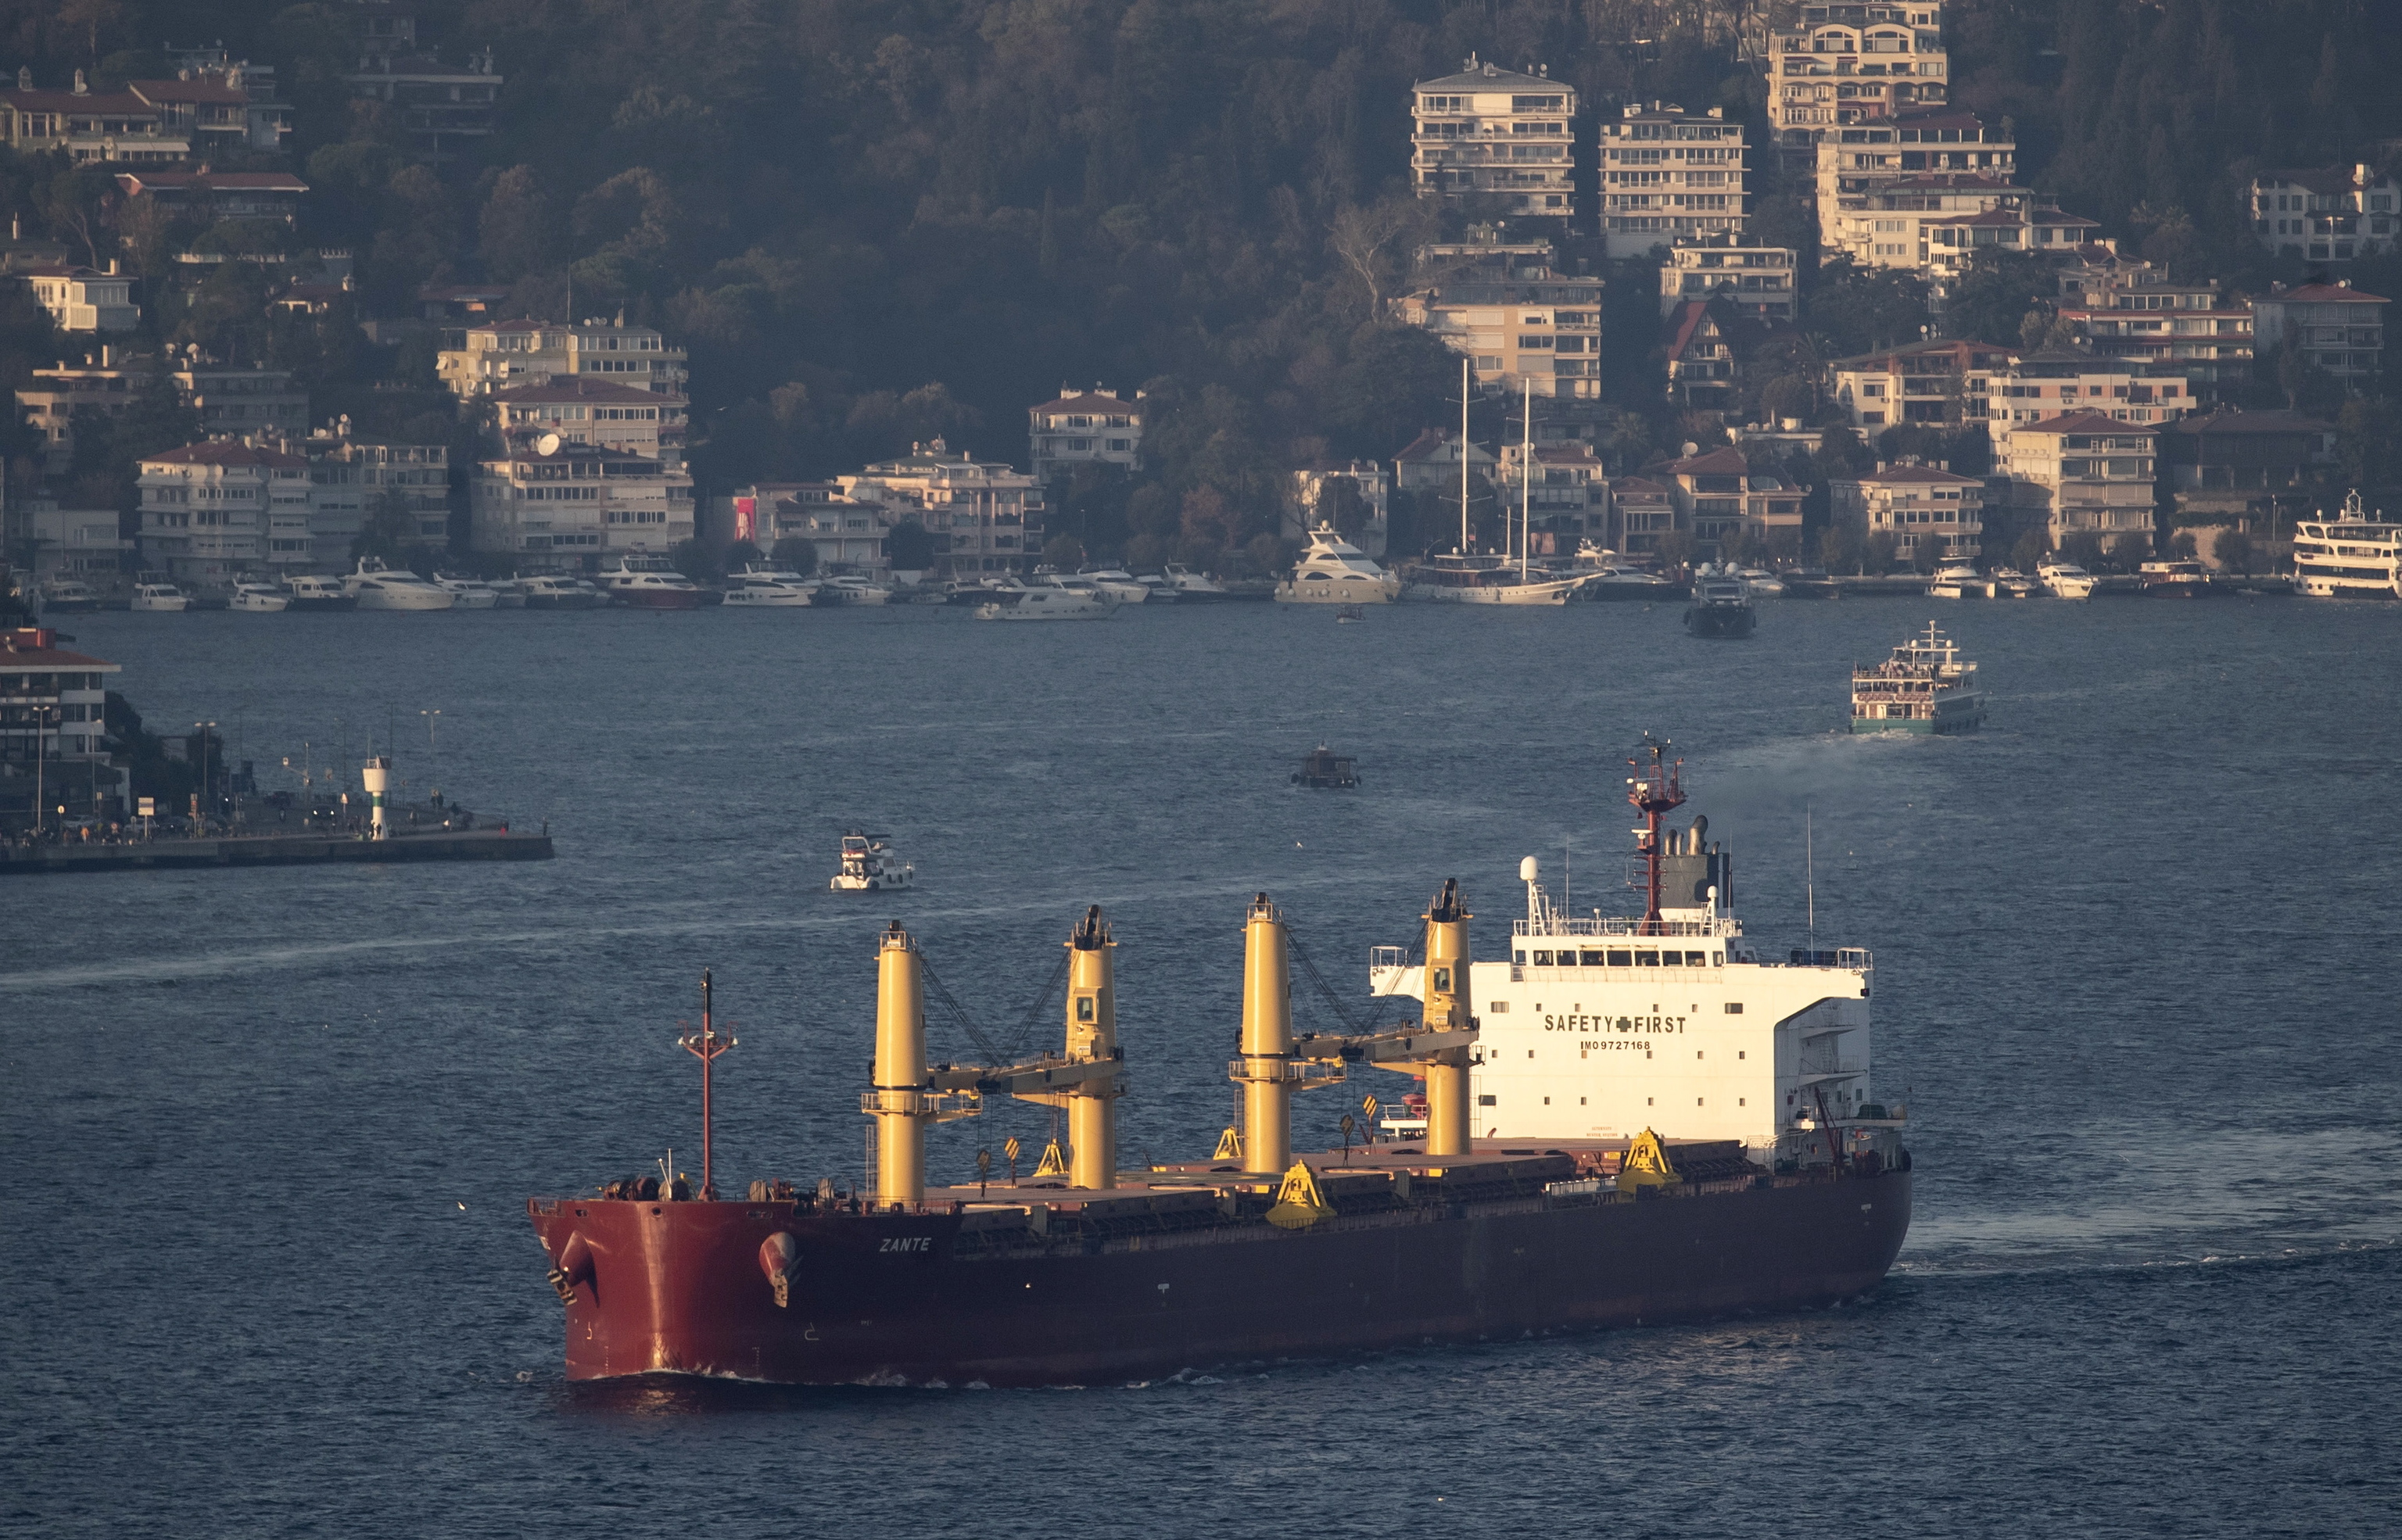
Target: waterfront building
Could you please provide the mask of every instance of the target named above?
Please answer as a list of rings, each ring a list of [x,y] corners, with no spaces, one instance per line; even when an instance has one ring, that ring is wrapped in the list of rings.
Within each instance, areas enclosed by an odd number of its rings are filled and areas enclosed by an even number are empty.
[[[1985,412],[1989,371],[2007,364],[2011,354],[2008,349],[1964,339],[1922,341],[1835,362],[1829,366],[1834,397],[1857,428],[1871,432],[1900,423],[1953,426]]]
[[[890,571],[886,539],[901,516],[878,502],[852,500],[835,482],[756,483],[738,489],[730,500],[735,538],[749,540],[767,553],[786,539],[806,539],[814,547],[817,571],[878,577]]]
[[[168,131],[161,109],[132,90],[92,90],[83,69],[74,71],[72,89],[36,89],[30,66],[20,68],[14,89],[0,90],[0,142],[23,156],[57,151],[74,164],[174,165],[188,158],[192,147],[189,136]]]
[[[97,590],[113,587],[119,582],[134,543],[121,538],[119,516],[114,508],[62,508],[53,498],[33,497],[12,500],[0,515],[0,548],[8,554],[19,572],[35,581],[70,580],[83,582]]]
[[[2291,513],[2306,505],[2337,472],[2336,429],[2333,423],[2289,411],[2221,409],[2205,415],[2186,417],[2165,426],[2159,440],[2160,461],[2174,503],[2174,522],[2181,525],[2234,525],[2271,530],[2279,512]]]
[[[2129,269],[2101,285],[2088,287],[2082,305],[2062,305],[2057,313],[2094,352],[2181,371],[2201,401],[2214,398],[2218,383],[2248,378],[2254,352],[2255,316],[2251,302],[2221,295],[2219,280],[2174,281],[2157,269]]]
[[[1478,382],[1498,384],[1505,395],[1516,400],[1529,388],[1537,398],[1600,399],[1601,278],[1560,273],[1551,243],[1502,244],[1489,227],[1479,227],[1467,243],[1429,245],[1415,253],[1415,289],[1392,301],[1392,313],[1401,322],[1431,332],[1455,351],[1469,357]]]
[[[470,539],[475,550],[510,557],[523,572],[596,571],[608,560],[633,554],[662,555],[695,534],[691,477],[652,457],[592,445],[554,442],[545,434],[512,434],[505,450],[478,461],[471,484]]]
[[[2392,254],[2402,240],[2402,186],[2392,173],[2359,162],[2349,166],[2261,172],[2252,178],[2246,195],[2255,237],[2265,250],[2314,264],[2341,263]]]
[[[2281,282],[2252,302],[2256,349],[2279,349],[2290,343],[2307,365],[2319,368],[2355,388],[2381,375],[2382,324],[2388,299],[2354,287],[2347,279],[2331,283],[2310,283],[2289,288]]]
[[[1894,535],[1898,556],[1906,560],[1975,560],[1981,553],[1985,488],[1981,480],[1956,474],[1942,463],[1926,464],[1911,458],[1889,463],[1880,462],[1872,473],[1829,479],[1829,512],[1836,523],[1869,535]]]
[[[1626,105],[1616,119],[1605,119],[1599,130],[1601,224],[1607,254],[1612,259],[1637,257],[1683,239],[1740,240],[1746,222],[1746,156],[1742,123],[1728,120],[1721,106],[1689,114],[1677,104],[1655,101]]]
[[[132,367],[112,345],[105,344],[78,364],[62,359],[54,367],[33,368],[29,384],[13,392],[21,418],[45,442],[42,471],[47,477],[63,475],[71,467],[75,447],[73,423],[76,411],[86,407],[110,417],[117,416],[154,379],[150,367]]]
[[[1650,558],[1659,555],[1661,538],[1677,529],[1676,504],[1667,487],[1647,475],[1620,476],[1608,487],[1608,514],[1611,529],[1610,543],[1620,552],[1630,557]]]
[[[38,791],[44,825],[55,829],[62,805],[67,817],[123,818],[122,776],[104,751],[105,696],[110,676],[121,673],[121,665],[62,648],[56,632],[43,626],[0,630],[0,829],[23,830],[34,824]]]
[[[257,365],[223,364],[200,351],[197,344],[189,347],[179,364],[171,349],[166,369],[183,405],[200,412],[203,433],[211,437],[253,437],[297,438],[306,435],[309,419],[309,397],[290,371]]]
[[[1097,387],[1087,392],[1063,385],[1057,398],[1028,408],[1032,476],[1042,487],[1080,463],[1114,463],[1131,474],[1141,469],[1140,448],[1144,423],[1143,392],[1138,389],[1131,401]]]
[[[460,348],[442,350],[437,356],[438,378],[462,399],[476,399],[515,386],[547,383],[559,377],[593,376],[664,394],[687,395],[688,355],[655,328],[596,319],[575,324],[515,319],[469,326]]]
[[[1530,532],[1528,552],[1535,557],[1572,557],[1587,538],[1600,544],[1609,540],[1610,484],[1591,446],[1581,439],[1535,444],[1528,454],[1525,445],[1504,443],[1500,453],[1497,487],[1506,513],[1514,518],[1524,506]]]
[[[132,276],[118,274],[117,259],[110,258],[105,271],[77,265],[46,264],[15,269],[13,276],[22,278],[60,331],[94,333],[129,331],[139,325],[141,310],[131,298]]]
[[[1969,419],[1981,416],[1998,457],[2012,429],[2070,412],[2095,412],[2119,421],[2163,424],[2180,417],[2195,404],[2191,387],[2175,365],[2127,360],[2074,350],[2049,350],[2016,355],[1988,367],[1982,377],[1983,401],[1964,403]]]
[[[2130,536],[2148,543],[2155,526],[2155,459],[2161,430],[2152,425],[2119,421],[2094,411],[2078,411],[2013,428],[2005,440],[2004,469],[2009,479],[2009,504],[2017,522],[2041,522],[2055,550],[2072,534],[2092,534],[2107,543]]]
[[[1575,217],[1572,122],[1577,110],[1577,92],[1566,84],[1548,78],[1547,66],[1531,66],[1528,72],[1510,71],[1470,57],[1458,74],[1414,85],[1412,180],[1419,197],[1462,200],[1475,196],[1489,199],[1495,211],[1516,216]]]
[[[1721,543],[1739,529],[1757,536],[1801,529],[1802,491],[1775,476],[1755,474],[1745,455],[1732,445],[1709,449],[1688,444],[1683,457],[1647,467],[1644,477],[1663,483],[1676,516],[1676,527],[1691,535],[1696,560],[1717,560]]]
[[[1684,302],[1705,299],[1721,300],[1735,315],[1760,322],[1791,322],[1796,316],[1798,253],[1789,248],[1752,244],[1736,236],[1707,236],[1681,240],[1670,250],[1668,261],[1660,268],[1660,308],[1664,321]]]
[[[444,547],[449,541],[449,517],[448,446],[404,444],[352,435],[347,417],[296,446],[307,455],[313,495],[310,530],[311,558],[317,567],[338,571],[349,568],[352,544],[383,498],[394,492],[405,500],[413,543]]]
[[[269,439],[214,438],[149,456],[138,461],[139,555],[144,568],[168,572],[176,583],[221,588],[254,573],[305,570],[314,562],[311,536],[312,493],[309,461]]]
[[[847,500],[880,505],[896,524],[914,516],[934,539],[937,574],[946,579],[1030,570],[1041,553],[1042,499],[1034,478],[1003,463],[978,461],[971,455],[950,450],[942,437],[913,446],[909,454],[836,479]]]
[[[1456,503],[1460,479],[1461,441],[1455,432],[1427,428],[1395,457],[1394,485],[1400,489],[1415,495],[1432,490]],[[1472,441],[1468,441],[1464,450],[1471,474],[1491,482],[1498,466],[1494,456]]]
[[[681,393],[660,392],[590,374],[577,374],[500,390],[491,395],[496,429],[505,439],[555,432],[563,442],[640,453],[676,472],[683,470],[687,436],[688,402]]]

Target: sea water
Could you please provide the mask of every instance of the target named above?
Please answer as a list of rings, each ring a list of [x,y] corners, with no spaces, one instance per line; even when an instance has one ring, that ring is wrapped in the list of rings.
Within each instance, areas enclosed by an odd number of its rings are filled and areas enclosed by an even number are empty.
[[[2397,998],[2386,919],[2402,875],[2402,612],[2258,598],[2220,602],[1770,602],[1749,641],[1689,639],[1671,603],[1523,612],[1398,605],[1347,626],[1314,607],[1146,607],[1083,626],[979,626],[959,611],[79,616],[63,622],[159,731],[213,720],[267,791],[389,749],[407,785],[553,834],[554,862],[48,875],[1,886],[0,1530],[21,1534],[828,1534],[2380,1533],[2402,1506],[2402,1197]],[[1841,1308],[1028,1392],[573,1387],[523,1200],[699,1158],[697,1066],[673,1044],[708,968],[739,1047],[717,1066],[719,1182],[860,1174],[877,931],[898,917],[981,1030],[1003,1046],[1054,1041],[1056,1004],[1026,1018],[1085,904],[1116,928],[1126,1163],[1204,1155],[1229,1117],[1245,902],[1267,891],[1332,985],[1360,998],[1368,946],[1408,942],[1432,891],[1457,876],[1487,956],[1502,949],[1525,854],[1579,911],[1629,904],[1624,760],[1647,730],[1675,741],[1692,802],[1735,855],[1737,908],[1769,956],[1815,942],[1875,951],[1876,1098],[1910,1107],[1918,1215],[1892,1279]],[[1848,675],[1936,617],[1959,637],[1993,695],[1985,731],[1946,740],[1844,735]],[[1041,1150],[1050,1114],[1014,1105],[933,1135],[935,1179],[969,1179],[977,1148]],[[851,826],[891,836],[919,884],[904,894],[829,893],[836,837]],[[1297,1147],[1331,1145],[1360,1093],[1407,1085],[1371,1074],[1297,1102]],[[1318,742],[1359,760],[1358,791],[1304,791],[1288,776]],[[937,1009],[935,1052],[971,1057],[966,1032]],[[1304,986],[1304,1025],[1340,1022]]]

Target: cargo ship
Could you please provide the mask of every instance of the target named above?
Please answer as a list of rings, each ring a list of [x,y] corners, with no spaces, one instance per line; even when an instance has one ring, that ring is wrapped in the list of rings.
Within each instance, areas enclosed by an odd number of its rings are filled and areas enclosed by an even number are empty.
[[[1053,1385],[1122,1382],[1212,1366],[1808,1307],[1863,1294],[1889,1271],[1911,1220],[1912,1170],[1901,1110],[1874,1101],[1869,1073],[1871,954],[1848,949],[1764,956],[1731,914],[1732,859],[1699,819],[1681,831],[1663,821],[1684,799],[1677,765],[1653,743],[1628,763],[1627,797],[1641,814],[1641,914],[1577,916],[1522,862],[1528,904],[1501,956],[1476,958],[1457,883],[1443,884],[1413,944],[1370,952],[1371,1014],[1332,1034],[1294,1032],[1290,928],[1265,893],[1247,906],[1238,1053],[1228,1066],[1243,1109],[1208,1160],[1121,1169],[1114,1111],[1130,1088],[1117,1032],[1114,942],[1099,908],[1089,909],[1066,942],[1062,1050],[1012,1065],[929,1063],[919,943],[895,921],[878,939],[876,1053],[860,1108],[877,1130],[871,1183],[752,1178],[740,1199],[717,1191],[710,1125],[714,1062],[734,1046],[704,1003],[700,1029],[681,1039],[702,1073],[702,1171],[697,1185],[672,1169],[528,1205],[564,1314],[568,1377],[703,1376],[794,1384]],[[926,1131],[1017,1097],[1064,1114],[1065,1133],[1028,1178],[997,1182],[982,1151],[974,1182],[929,1184]],[[1291,1101],[1376,1077],[1418,1116],[1395,1131],[1344,1116],[1342,1149],[1294,1156]]]

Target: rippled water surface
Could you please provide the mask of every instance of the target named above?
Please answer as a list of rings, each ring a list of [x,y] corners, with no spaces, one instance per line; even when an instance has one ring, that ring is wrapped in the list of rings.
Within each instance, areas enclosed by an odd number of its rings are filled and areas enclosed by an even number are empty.
[[[1328,612],[1252,606],[1125,613],[1104,626],[979,626],[955,612],[74,617],[79,647],[126,664],[124,688],[155,726],[215,719],[261,768],[397,738],[403,776],[555,834],[548,864],[13,878],[1,891],[0,1531],[28,1534],[1269,1533],[2384,1533],[2402,1505],[2402,1133],[2388,911],[2402,882],[2402,613],[2383,608],[2245,600],[1940,605],[1995,693],[1989,731],[1943,742],[1840,737],[1846,672],[1926,621],[1931,601],[1770,605],[1753,641],[1690,641],[1668,605],[1512,614],[1397,606],[1344,627]],[[719,1163],[735,1176],[857,1172],[877,928],[904,917],[953,992],[1007,1038],[1084,903],[1104,903],[1117,926],[1127,1153],[1191,1157],[1226,1119],[1244,900],[1271,890],[1331,978],[1361,988],[1366,946],[1403,942],[1441,878],[1458,875],[1497,946],[1528,852],[1594,903],[1623,876],[1620,756],[1646,728],[1676,738],[1714,834],[1733,842],[1741,912],[1771,952],[1804,939],[1804,820],[1814,832],[1818,942],[1876,949],[1879,1093],[1912,1106],[1919,1216],[1897,1273],[1871,1299],[1828,1312],[1035,1393],[590,1390],[562,1382],[559,1316],[521,1207],[697,1144],[697,1076],[670,1040],[709,966],[743,1045],[721,1065]],[[894,897],[827,893],[832,836],[856,822],[900,837],[923,887]],[[1012,1130],[1039,1145],[1046,1115],[1029,1107],[937,1133],[938,1178]],[[1360,759],[1357,793],[1303,793],[1285,777],[1318,740]],[[1336,1105],[1303,1100],[1303,1142],[1331,1136]]]

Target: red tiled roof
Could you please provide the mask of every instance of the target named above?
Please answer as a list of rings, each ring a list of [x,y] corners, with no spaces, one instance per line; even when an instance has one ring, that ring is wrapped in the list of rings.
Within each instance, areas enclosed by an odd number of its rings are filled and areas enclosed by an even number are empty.
[[[1979,479],[1953,473],[1936,466],[1889,464],[1883,468],[1849,478],[1863,484],[1892,484],[1957,486],[1982,485]]]
[[[40,639],[56,635],[46,628],[30,626],[0,630],[0,655],[11,667],[46,667],[118,671],[120,665],[70,651],[35,645]]]
[[[1668,325],[1670,336],[1666,351],[1668,358],[1674,359],[1680,357],[1707,316],[1708,309],[1706,300],[1683,300],[1672,313]]]
[[[1643,476],[1632,475],[1617,479],[1609,486],[1612,499],[1619,501],[1665,501],[1670,496],[1666,488]]]
[[[1043,402],[1028,409],[1035,416],[1054,414],[1114,414],[1140,418],[1142,404],[1095,392],[1084,392]]]
[[[1703,452],[1669,462],[1661,468],[1672,474],[1724,474],[1746,475],[1749,474],[1748,462],[1739,450],[1730,446]]]
[[[120,172],[116,179],[130,196],[138,196],[145,191],[218,190],[243,190],[274,191],[305,194],[311,190],[305,182],[286,172]]]
[[[2386,298],[2344,285],[2323,283],[2310,283],[2264,296],[2258,303],[2351,303],[2381,304],[2389,302]]]
[[[275,449],[233,440],[210,440],[143,457],[142,464],[159,463],[306,470],[309,463],[304,458]]]
[[[2160,430],[2147,424],[2123,422],[2097,412],[2080,410],[2064,414],[2026,425],[2014,431],[2048,433],[2087,433],[2155,434]]]
[[[1415,439],[1396,455],[1397,461],[1415,463],[1433,460],[1453,442],[1444,431],[1430,428],[1423,430]],[[1470,447],[1470,458],[1482,451],[1471,443]]]

